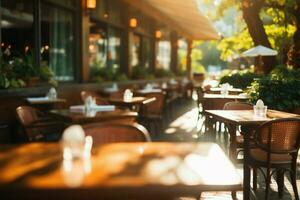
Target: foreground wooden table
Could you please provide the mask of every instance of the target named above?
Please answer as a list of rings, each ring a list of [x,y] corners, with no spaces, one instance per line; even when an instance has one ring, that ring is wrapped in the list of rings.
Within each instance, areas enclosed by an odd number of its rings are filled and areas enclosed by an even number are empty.
[[[269,121],[273,119],[293,117],[300,117],[300,116],[295,114],[278,111],[272,110],[268,110],[266,117],[256,117],[253,110],[206,110],[205,115],[213,118],[219,121],[226,123],[230,128],[230,157],[233,159],[235,159],[237,155],[236,148],[236,135],[237,127],[241,125],[241,126],[254,125],[258,126],[263,123]],[[245,163],[244,166],[244,199],[248,200],[250,196],[249,197],[250,191],[250,170]],[[243,146],[244,150],[244,163],[248,162],[249,142],[249,134],[244,133],[244,142]]]
[[[134,112],[117,109],[113,111],[107,111],[89,112],[91,113],[83,112],[76,112],[72,111],[69,109],[59,109],[57,110],[51,110],[50,113],[54,117],[59,118],[73,124],[81,124],[97,122],[110,121],[119,121],[134,122],[138,116],[137,112]]]
[[[237,171],[218,145],[213,143],[117,143],[94,148],[90,160],[63,161],[59,144],[45,144],[38,143],[18,146],[0,147],[0,191],[2,199],[40,199],[46,197],[50,199],[102,199],[171,199],[178,196],[193,195],[197,196],[204,191],[232,191],[241,190],[241,181]]]

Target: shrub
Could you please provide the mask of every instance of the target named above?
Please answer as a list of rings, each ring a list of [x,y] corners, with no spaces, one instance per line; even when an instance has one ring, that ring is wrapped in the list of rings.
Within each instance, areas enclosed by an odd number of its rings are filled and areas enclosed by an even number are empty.
[[[289,69],[284,66],[278,66],[267,76],[255,81],[252,85],[248,92],[251,102],[255,103],[258,99],[262,99],[269,108],[279,110],[287,111],[291,112],[296,108],[300,106],[300,71],[298,68],[297,70]]]
[[[134,66],[136,67],[133,67],[131,75],[131,79],[154,79],[155,77],[151,71],[150,69],[144,67],[138,66]]]
[[[174,73],[172,71],[162,68],[158,68],[160,69],[156,69],[155,74],[156,77],[159,78],[168,78],[175,77]]]
[[[257,74],[250,70],[244,70],[240,71],[236,70],[234,70],[229,72],[228,72],[221,77],[220,80],[220,84],[227,83],[228,83],[234,87],[237,88],[245,89],[250,86],[251,86],[251,84],[255,79],[260,77],[261,76]]]

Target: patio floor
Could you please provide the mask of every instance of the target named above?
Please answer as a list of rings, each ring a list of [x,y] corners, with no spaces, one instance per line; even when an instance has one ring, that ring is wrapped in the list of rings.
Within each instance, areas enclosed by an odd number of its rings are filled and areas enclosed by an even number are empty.
[[[206,135],[202,135],[198,136],[198,133],[201,126],[201,120],[197,125],[197,116],[198,112],[195,101],[191,100],[188,100],[180,103],[178,109],[176,110],[172,121],[170,121],[165,129],[164,134],[157,140],[162,141],[187,142],[208,141]],[[200,200],[223,200],[232,199],[230,192],[225,192],[213,193],[202,193]],[[264,199],[265,186],[262,174],[260,174],[258,178],[258,188],[256,193],[252,197],[252,199]],[[283,200],[294,199],[294,193],[288,177],[285,175],[285,188]],[[271,190],[270,199],[274,200],[279,199],[277,192],[277,185],[274,176],[271,181]],[[228,148],[226,141],[224,138],[223,129],[216,138],[216,142],[227,152]],[[297,180],[298,191],[300,191],[300,155],[298,158],[298,175]],[[242,178],[243,175],[242,164],[235,165],[236,166]],[[237,198],[242,200],[242,192],[237,192]],[[184,198],[179,198],[185,200],[196,199],[195,198]]]

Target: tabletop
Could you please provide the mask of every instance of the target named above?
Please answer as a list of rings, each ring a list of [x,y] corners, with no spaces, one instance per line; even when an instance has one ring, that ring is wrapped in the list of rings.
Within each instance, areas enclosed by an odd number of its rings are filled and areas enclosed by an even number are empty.
[[[59,144],[47,144],[35,143],[17,146],[8,146],[0,148],[0,187],[1,196],[16,200],[19,196],[23,199],[37,199],[45,195],[49,197],[54,195],[58,199],[67,197],[73,199],[82,199],[87,196],[91,199],[99,199],[103,198],[113,199],[126,198],[130,199],[135,198],[152,199],[155,197],[171,197],[185,195],[198,195],[203,191],[231,191],[242,190],[241,179],[233,165],[218,145],[213,143],[157,143],[117,143],[100,146],[92,148],[92,155],[90,159],[69,161],[63,160],[61,148]]]
[[[46,97],[29,97],[25,99],[31,104],[34,105],[45,104],[49,104],[64,103],[66,102],[66,99],[59,98],[55,99],[50,99]]]
[[[256,117],[253,110],[206,110],[205,112],[209,115],[222,119],[228,122],[239,124],[239,125],[252,124],[262,123],[273,119],[283,118],[294,117],[299,117],[299,115],[291,113],[284,112],[282,111],[272,110],[268,109],[266,117]]]
[[[72,123],[78,123],[80,124],[92,122],[98,122],[102,121],[113,120],[130,119],[131,121],[137,117],[139,115],[135,112],[118,109],[113,110],[115,111],[108,111],[88,112],[79,112],[77,111],[75,112],[70,109],[58,109],[56,110],[51,110],[49,113],[54,116],[57,117],[70,121]]]
[[[227,90],[231,92],[236,92],[240,93],[244,91],[243,90],[239,88],[231,88]],[[222,88],[218,87],[214,87],[210,88],[210,91],[217,92],[221,92],[222,90]]]
[[[155,101],[157,99],[154,97],[149,98],[140,96],[135,96],[137,97],[132,97],[132,100],[128,101],[126,101],[122,98],[110,98],[108,101],[112,104],[117,105],[115,106],[127,107],[131,108],[133,111],[137,111],[138,112],[141,105],[144,105]]]
[[[226,99],[241,100],[245,100],[249,99],[249,97],[242,95],[227,95],[215,94],[211,94],[205,93],[204,96],[205,99]]]

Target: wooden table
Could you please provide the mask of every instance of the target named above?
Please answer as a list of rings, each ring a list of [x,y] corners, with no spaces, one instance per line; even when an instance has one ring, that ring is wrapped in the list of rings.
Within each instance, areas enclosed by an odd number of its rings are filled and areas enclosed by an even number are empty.
[[[131,101],[126,101],[122,98],[110,98],[108,101],[112,104],[122,107],[126,107],[134,111],[138,112],[141,105],[147,104],[152,102],[156,100],[156,98],[155,97],[151,98],[143,97],[133,97]]]
[[[239,88],[232,88],[228,90],[229,94],[238,94],[243,92],[243,90]],[[210,91],[216,94],[220,94],[222,90],[222,88],[218,87],[214,87],[210,88]]]
[[[17,146],[0,147],[0,191],[2,199],[39,199],[47,197],[47,199],[96,199],[171,199],[175,197],[192,195],[197,196],[204,191],[236,191],[242,189],[241,180],[235,168],[218,145],[213,143],[151,143],[118,143],[95,147],[93,148],[91,158],[85,160],[63,161],[60,144],[35,143]]]
[[[295,114],[278,111],[272,110],[268,110],[266,117],[256,117],[253,110],[206,110],[204,115],[212,117],[217,120],[225,123],[231,127],[230,130],[230,158],[236,158],[236,136],[237,126],[257,125],[258,126],[263,123],[274,119],[292,117],[300,117],[300,116]],[[250,187],[250,170],[247,166],[248,157],[249,147],[249,134],[244,133],[244,142],[243,146],[244,150],[244,199],[249,199]]]
[[[52,110],[51,109],[50,114],[57,118],[60,118],[69,122],[69,123],[76,124],[81,124],[97,122],[110,121],[126,121],[131,122],[135,121],[136,117],[138,116],[137,112],[128,111],[117,109],[113,111],[100,111],[91,113],[83,112],[75,112],[69,109],[60,109],[58,110]]]
[[[204,98],[204,102],[203,103],[204,109],[211,110],[216,110],[223,109],[224,105],[228,102],[237,101],[246,101],[250,98],[249,97],[237,95],[224,95],[226,96],[219,94],[211,94],[205,93],[203,97]]]
[[[66,99],[59,98],[55,99],[51,99],[44,97],[29,97],[25,99],[29,104],[37,108],[44,110],[48,110],[53,109],[58,105],[59,105],[63,104],[67,102]]]

